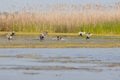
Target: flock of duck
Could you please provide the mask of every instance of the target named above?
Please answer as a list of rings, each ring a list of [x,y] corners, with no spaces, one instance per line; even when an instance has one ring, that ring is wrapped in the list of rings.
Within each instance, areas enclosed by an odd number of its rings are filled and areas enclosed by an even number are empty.
[[[78,35],[81,37],[83,37],[83,35],[86,35],[86,40],[91,39],[89,38],[93,35],[90,33],[85,34],[87,33],[85,32],[78,32]],[[14,37],[16,33],[14,32],[16,31],[11,31],[13,32],[8,33],[6,36],[8,40],[12,40],[13,39],[13,35]],[[48,32],[43,32],[41,35],[40,33],[39,40],[44,40],[45,38],[48,34]],[[62,36],[57,35],[56,38],[53,39],[57,40],[64,40]]]

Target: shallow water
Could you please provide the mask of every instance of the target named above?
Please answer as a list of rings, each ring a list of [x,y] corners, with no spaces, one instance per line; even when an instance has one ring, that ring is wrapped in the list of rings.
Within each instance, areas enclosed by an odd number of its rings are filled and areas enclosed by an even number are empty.
[[[95,37],[94,36],[92,37],[88,40],[85,39],[85,37],[80,37],[78,36],[74,37],[70,36],[72,37],[65,36],[64,35],[62,40],[56,40],[56,36],[49,36],[47,37],[42,41],[39,40],[39,36],[14,36],[12,40],[9,41],[6,37],[7,36],[0,36],[0,46],[8,46],[19,45],[17,46],[24,45],[34,45],[32,46],[37,45],[43,45],[58,44],[65,44],[63,43],[70,44],[80,44],[78,45],[84,44],[88,44],[92,43],[99,44],[119,44],[120,42],[120,36],[115,36],[117,37],[113,36],[109,36]]]
[[[50,48],[35,48],[37,49],[29,48],[18,48],[8,49],[10,48],[5,49],[1,48],[0,51],[0,80],[15,80],[13,79],[20,80],[69,80],[81,80],[79,79],[86,80],[119,80],[120,78],[120,48]]]

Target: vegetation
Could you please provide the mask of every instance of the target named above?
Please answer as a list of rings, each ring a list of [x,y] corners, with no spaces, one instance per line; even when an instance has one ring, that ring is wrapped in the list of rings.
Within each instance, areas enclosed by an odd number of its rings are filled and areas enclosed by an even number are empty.
[[[43,44],[39,45],[27,45],[23,44],[25,45],[18,44],[20,45],[15,44],[17,45],[13,44],[15,45],[1,45],[0,48],[109,48],[120,47],[120,44],[119,43],[115,44],[117,43],[102,43],[104,44],[96,43],[85,43],[79,44],[71,43],[67,43],[61,44],[63,43],[59,44],[58,43],[56,44],[52,43],[48,45]]]
[[[103,9],[105,7],[101,5],[94,5],[96,6],[88,5],[84,6],[80,9],[83,9],[83,10],[76,11],[70,12],[54,11],[52,12],[50,11],[38,13],[18,12],[19,13],[1,13],[0,16],[0,31],[11,31],[13,30],[19,32],[40,32],[47,31],[51,33],[76,33],[80,31],[91,32],[97,34],[120,34],[120,3],[118,6],[118,3],[115,9],[112,9],[115,7],[111,7],[113,8],[109,10]],[[58,8],[62,7],[62,9],[64,5],[60,5],[62,6],[58,6]],[[75,8],[75,5],[71,7],[74,8]],[[84,9],[82,8],[86,8]]]

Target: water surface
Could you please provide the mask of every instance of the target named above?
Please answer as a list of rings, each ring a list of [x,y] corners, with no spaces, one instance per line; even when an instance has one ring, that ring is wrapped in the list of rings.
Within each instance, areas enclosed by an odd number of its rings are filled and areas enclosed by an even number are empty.
[[[21,80],[57,80],[68,80],[66,79],[73,80],[81,80],[79,79],[86,80],[119,80],[120,78],[120,48],[50,48],[35,48],[37,49],[29,48],[11,48],[13,49],[6,48],[8,49],[1,48],[0,51],[0,80],[14,80],[12,79]]]

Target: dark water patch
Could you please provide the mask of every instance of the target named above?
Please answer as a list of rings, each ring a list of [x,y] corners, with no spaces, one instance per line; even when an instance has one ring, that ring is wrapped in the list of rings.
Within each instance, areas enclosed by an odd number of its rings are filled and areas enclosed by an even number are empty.
[[[34,72],[23,72],[23,74],[28,75],[38,75],[40,73]]]
[[[2,70],[75,70],[79,68],[70,67],[62,66],[16,66],[18,67],[12,66],[14,67],[4,67],[0,68]]]

